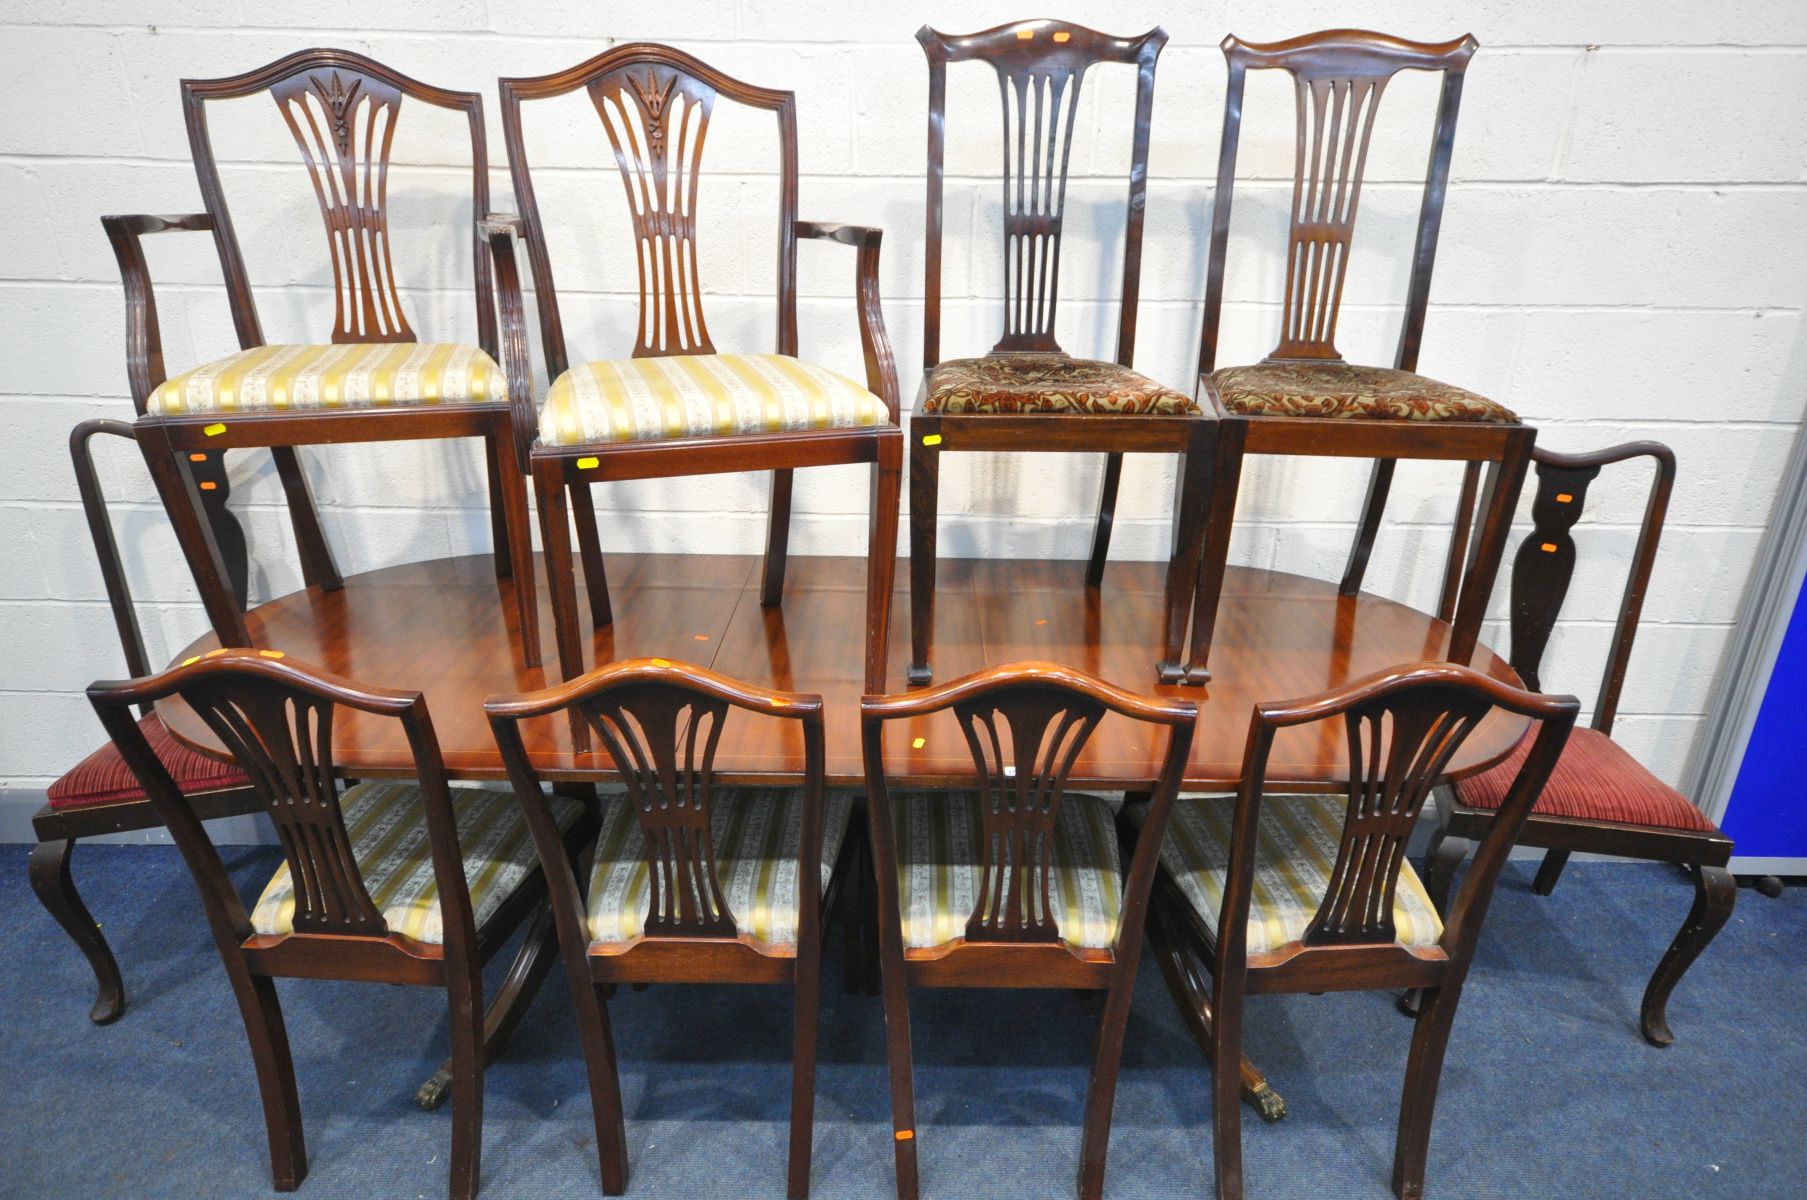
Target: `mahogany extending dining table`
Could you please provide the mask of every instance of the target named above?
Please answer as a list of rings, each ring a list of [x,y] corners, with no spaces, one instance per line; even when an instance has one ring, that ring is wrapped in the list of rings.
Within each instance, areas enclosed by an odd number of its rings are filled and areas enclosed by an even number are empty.
[[[1083,588],[1084,561],[948,559],[941,566],[936,668],[942,680],[1013,660],[1045,660],[1078,667],[1131,690],[1194,699],[1201,711],[1185,782],[1188,790],[1229,790],[1237,786],[1253,704],[1309,695],[1387,667],[1444,656],[1450,626],[1429,615],[1374,595],[1338,596],[1336,584],[1271,570],[1233,567],[1225,578],[1209,687],[1157,685],[1151,667],[1162,639],[1162,563],[1110,563],[1099,590]],[[589,638],[589,665],[638,656],[693,662],[760,687],[818,693],[825,699],[827,768],[830,786],[863,786],[857,701],[862,693],[866,571],[863,557],[800,557],[791,561],[782,607],[762,608],[757,556],[618,554],[608,559],[615,620]],[[507,777],[481,706],[489,695],[532,690],[557,681],[556,670],[522,667],[511,585],[496,578],[489,556],[475,555],[397,565],[346,577],[342,591],[307,588],[256,606],[246,618],[254,642],[365,683],[424,691],[448,770],[456,778],[493,781]],[[970,784],[973,762],[951,713],[888,730],[887,768],[898,785],[935,787]],[[1071,786],[1136,791],[1150,786],[1160,767],[1158,734],[1107,716],[1073,769]],[[796,732],[749,719],[725,727],[714,773],[721,782],[779,784],[802,778],[803,747]],[[1282,733],[1269,766],[1270,788],[1339,790],[1347,771],[1343,730],[1329,724]],[[408,746],[393,724],[340,712],[333,737],[336,768],[353,779],[412,775]],[[531,758],[548,779],[608,779],[615,772],[601,747],[573,750],[568,723],[550,720],[522,728]],[[1448,772],[1457,779],[1501,761],[1524,733],[1526,721],[1496,712],[1467,740]],[[159,711],[177,737],[205,753],[223,749],[193,713],[168,701]],[[893,623],[890,690],[903,692],[908,630]],[[1471,665],[1504,681],[1520,683],[1508,663],[1482,645]],[[209,634],[177,657],[204,653],[218,644]]]

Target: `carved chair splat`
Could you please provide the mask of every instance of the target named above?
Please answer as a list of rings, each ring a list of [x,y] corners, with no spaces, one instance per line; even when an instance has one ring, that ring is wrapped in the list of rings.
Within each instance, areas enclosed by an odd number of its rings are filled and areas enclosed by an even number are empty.
[[[1433,44],[1345,28],[1264,44],[1225,38],[1228,85],[1211,229],[1198,376],[1199,404],[1220,421],[1238,427],[1247,453],[1374,458],[1368,494],[1340,588],[1346,596],[1359,592],[1399,458],[1454,460],[1466,463],[1437,612],[1452,625],[1447,658],[1465,664],[1472,656],[1536,433],[1507,409],[1485,398],[1416,374],[1466,67],[1478,44],[1471,36]],[[1439,72],[1442,79],[1397,355],[1392,370],[1346,364],[1334,342],[1376,115],[1388,83],[1402,70]],[[1256,70],[1285,70],[1294,81],[1296,142],[1279,341],[1267,358],[1254,367],[1219,368],[1217,357],[1230,222],[1247,74]],[[1215,478],[1192,620],[1189,670],[1207,668],[1242,467],[1238,455]],[[1481,463],[1489,464],[1483,508],[1476,518]]]
[[[1656,778],[1610,739],[1673,484],[1676,460],[1667,445],[1635,441],[1588,454],[1570,455],[1537,448],[1533,453],[1537,482],[1531,528],[1513,558],[1510,611],[1511,663],[1530,687],[1540,686],[1547,646],[1568,594],[1577,555],[1572,531],[1583,514],[1590,486],[1605,467],[1646,458],[1652,466],[1652,480],[1591,722],[1573,736],[1520,836],[1519,843],[1546,850],[1533,890],[1548,896],[1573,851],[1680,864],[1693,878],[1697,895],[1684,923],[1650,978],[1641,1004],[1640,1025],[1645,1040],[1659,1047],[1674,1042],[1666,1014],[1667,1000],[1681,977],[1729,919],[1736,901],[1736,881],[1727,867],[1734,844],[1686,798]],[[1438,791],[1439,826],[1426,855],[1425,883],[1440,908],[1463,859],[1495,821],[1502,776],[1519,754],[1492,770]],[[1402,1007],[1415,1012],[1418,997],[1408,996]]]
[[[490,256],[478,226],[490,215],[487,149],[480,95],[425,85],[351,50],[306,49],[242,75],[182,82],[182,102],[205,213],[180,217],[112,216],[102,218],[120,267],[127,298],[128,368],[145,459],[171,518],[212,625],[224,645],[252,645],[244,617],[243,536],[224,507],[229,488],[221,456],[231,448],[269,447],[286,495],[306,585],[335,591],[342,585],[296,448],[310,444],[478,437],[484,439],[497,577],[511,582],[512,617],[520,629],[525,665],[539,665],[538,621],[523,465],[511,459],[512,423],[498,362],[497,325]],[[320,209],[333,281],[335,317],[329,344],[267,347],[207,124],[209,104],[261,95],[271,97],[295,143]],[[473,274],[478,345],[423,344],[413,353],[381,349],[418,342],[405,313],[391,251],[388,180],[397,122],[404,97],[463,115],[471,141]],[[169,380],[162,358],[156,308],[140,240],[144,235],[177,230],[213,232],[241,352]]]
[[[1574,698],[1525,692],[1455,664],[1424,663],[1381,672],[1316,697],[1257,705],[1250,722],[1242,785],[1235,797],[1196,797],[1179,802],[1164,850],[1153,892],[1155,947],[1175,1000],[1212,1063],[1216,1194],[1224,1200],[1243,1195],[1239,1091],[1253,1100],[1242,1032],[1247,995],[1421,986],[1429,998],[1414,1030],[1398,1124],[1392,1188],[1399,1197],[1420,1197],[1435,1099],[1451,1025],[1499,870],[1569,734],[1579,707]],[[1439,922],[1403,852],[1412,828],[1452,755],[1494,708],[1540,721],[1527,757],[1515,767],[1508,797],[1445,924]],[[1351,765],[1347,790],[1342,796],[1266,796],[1268,759],[1277,735],[1288,728],[1341,720]],[[1124,833],[1139,845],[1160,834],[1149,813],[1125,812]],[[1289,882],[1251,919],[1256,875]],[[1334,861],[1328,869],[1313,865],[1320,855]],[[1208,995],[1198,974],[1211,974]],[[1309,842],[1295,831],[1313,828]]]
[[[687,664],[657,658],[612,663],[573,681],[534,693],[490,698],[485,709],[550,882],[552,906],[583,1045],[605,1194],[621,1194],[629,1172],[623,1114],[607,1000],[615,985],[659,982],[788,984],[793,987],[793,1059],[788,1196],[806,1198],[810,1178],[823,907],[849,900],[842,883],[857,850],[847,819],[852,797],[826,795],[822,700],[817,695],[766,691]],[[583,855],[591,870],[581,881],[567,857],[522,737],[522,721],[568,719],[584,724],[609,753],[626,791],[609,802],[596,843]],[[804,784],[798,789],[729,788],[715,784],[714,759],[726,721],[765,719],[776,736],[800,736],[805,752]],[[786,829],[780,859],[765,858],[765,829]],[[743,871],[750,854],[760,869]],[[627,898],[642,895],[644,912]],[[758,837],[757,847],[736,837]]]
[[[456,1200],[475,1196],[480,1173],[483,1071],[534,995],[550,964],[544,881],[526,856],[527,833],[504,793],[451,789],[422,694],[370,687],[317,670],[270,650],[220,649],[143,680],[94,683],[87,693],[120,753],[169,830],[192,874],[247,1032],[264,1108],[274,1188],[294,1191],[307,1172],[306,1152],[289,1043],[273,982],[277,977],[338,979],[444,987],[449,1005],[453,1115],[450,1193]],[[285,863],[249,912],[199,821],[203,813],[177,786],[130,710],[161,701],[190,707],[233,754],[278,833]],[[333,716],[341,708],[400,723],[415,757],[416,783],[366,784],[340,794],[332,754]],[[484,1013],[482,968],[533,913],[538,912],[498,1001],[508,1008]],[[566,800],[559,835],[567,857],[594,834],[594,813]],[[484,836],[461,841],[463,813],[472,813]],[[361,818],[354,831],[345,814],[356,803]]]
[[[798,137],[793,93],[743,84],[680,50],[630,43],[554,75],[501,80],[502,119],[520,217],[496,218],[487,225],[502,295],[503,347],[521,464],[534,475],[563,676],[574,679],[585,669],[569,526],[574,518],[592,625],[599,630],[614,619],[591,489],[594,482],[757,470],[773,472],[761,599],[768,608],[782,601],[794,468],[849,463],[870,463],[867,675],[869,687],[883,687],[902,462],[895,368],[878,297],[879,229],[798,220]],[[526,148],[523,107],[583,89],[591,100],[619,167],[634,235],[640,313],[631,359],[573,363],[568,353],[549,244]],[[706,325],[696,236],[702,157],[712,114],[722,100],[773,114],[780,137],[775,355],[719,355]],[[796,252],[799,240],[830,240],[856,249],[856,301],[866,373],[865,387],[798,361]],[[524,240],[536,290],[542,346],[552,387],[542,404],[534,402],[515,246]],[[702,380],[715,401],[708,421],[678,400],[676,376]],[[663,413],[662,424],[648,425],[629,398],[629,381]],[[749,402],[777,406],[784,415],[750,423],[739,412]]]
[[[874,865],[899,1200],[917,1195],[917,1145],[908,987],[1077,987],[1106,991],[1086,1105],[1078,1193],[1089,1200],[1101,1196],[1115,1087],[1158,843],[1190,750],[1198,709],[1191,701],[1137,696],[1075,669],[1040,662],[994,667],[949,683],[901,695],[866,696],[861,705],[872,861]],[[1166,749],[1150,800],[1151,843],[1132,858],[1126,881],[1118,877],[1115,837],[1104,800],[1067,792],[1067,776],[1087,741],[1103,719],[1145,722],[1166,731]],[[887,779],[884,748],[887,726],[902,726],[952,708],[974,759],[977,795],[935,792],[893,797]],[[938,911],[927,925],[901,891],[908,879],[900,866],[906,854],[913,865],[958,874],[973,885],[947,889],[972,900],[972,912]],[[943,861],[931,847],[941,822],[967,830],[972,860]],[[1097,877],[1073,886],[1100,898],[1098,911],[1064,905],[1062,884],[1084,871]],[[962,930],[952,941],[924,934],[948,927]],[[938,888],[925,907],[940,910],[947,899]]]
[[[1085,586],[1097,589],[1103,578],[1124,452],[1176,454],[1176,514],[1158,678],[1185,682],[1183,646],[1211,479],[1236,447],[1184,397],[1133,371],[1155,66],[1168,35],[1158,27],[1138,37],[1117,37],[1063,21],[1020,21],[974,34],[947,35],[925,26],[917,33],[929,66],[926,287],[924,377],[912,419],[910,536],[912,649],[909,682],[926,684],[932,677],[939,466],[942,452],[983,450],[1105,452],[1106,462]],[[1115,362],[1074,359],[1062,350],[1055,331],[1069,166],[1086,72],[1103,64],[1134,67],[1137,79],[1125,228],[1125,252]],[[940,346],[944,225],[947,67],[960,62],[985,62],[996,72],[1003,119],[1002,238],[1004,288],[1001,336],[986,358],[943,360]]]

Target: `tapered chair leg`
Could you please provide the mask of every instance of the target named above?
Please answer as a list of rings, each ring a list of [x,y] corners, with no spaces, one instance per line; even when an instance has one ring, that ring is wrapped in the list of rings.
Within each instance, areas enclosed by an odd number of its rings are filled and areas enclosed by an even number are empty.
[[[907,989],[899,971],[886,970],[882,985],[883,990],[894,1138],[896,1190],[898,1200],[918,1200],[918,1169],[913,1088],[913,1065]]]
[[[1396,459],[1376,459],[1373,464],[1363,511],[1339,587],[1339,595],[1355,595],[1360,591],[1375,539],[1382,521],[1396,467]]]
[[[491,445],[490,468],[492,484],[492,529],[497,535],[494,553],[498,577],[511,577],[514,588],[516,618],[522,649],[523,664],[530,668],[540,666],[543,658],[539,625],[539,614],[526,478],[519,470],[508,443],[498,434],[489,439]]]
[[[601,629],[612,623],[612,604],[600,542],[600,532],[596,517],[592,485],[586,481],[580,480],[570,486],[569,493],[573,522],[576,528],[578,552],[582,567],[593,629]]]
[[[503,457],[505,445],[510,445],[499,430],[493,430],[484,437],[487,482],[493,553],[493,565],[497,578],[510,578],[515,568],[503,485],[507,464]]]
[[[911,636],[912,652],[907,681],[913,685],[928,684],[933,676],[930,660],[934,637],[938,501],[940,452],[936,444],[925,444],[925,438],[934,437],[939,443],[939,434],[926,432],[920,415],[912,427],[909,457],[910,487]]]
[[[1213,1003],[1212,1052],[1213,1148],[1217,1200],[1241,1200],[1243,1193],[1239,1067],[1242,1060],[1242,996],[1229,994],[1219,983]]]
[[[781,604],[788,557],[788,539],[791,521],[794,472],[791,468],[772,471],[768,515],[768,524],[765,555],[762,566],[761,603],[764,607],[776,607]]]
[[[96,978],[97,995],[90,1012],[90,1020],[96,1024],[109,1024],[123,1014],[125,998],[120,971],[108,944],[74,886],[70,871],[70,858],[75,838],[42,840],[33,848],[28,861],[28,875],[31,886],[42,904],[84,954]]]
[[[812,938],[812,948],[805,953],[800,940],[796,970],[794,1004],[793,1060],[787,1195],[790,1200],[806,1200],[810,1185],[820,997],[820,940]]]
[[[1510,532],[1511,524],[1530,463],[1535,431],[1527,427],[1512,431],[1501,459],[1489,465],[1480,524],[1470,548],[1469,559],[1455,607],[1448,660],[1466,665],[1473,655]]]
[[[1533,890],[1536,895],[1547,896],[1552,893],[1570,857],[1570,852],[1565,850],[1548,850],[1541,861],[1533,883]]]
[[[899,511],[901,499],[902,437],[882,439],[878,449],[878,461],[872,466],[869,487],[869,529],[867,555],[867,624],[865,666],[865,687],[874,694],[886,691],[891,613],[895,584]]]
[[[1123,457],[1122,453],[1113,451],[1107,454],[1102,480],[1093,542],[1088,562],[1085,585],[1089,588],[1098,588],[1101,584],[1113,530],[1114,516],[1119,490]]]
[[[1423,883],[1430,900],[1440,914],[1447,914],[1449,891],[1456,873],[1472,848],[1472,843],[1467,839],[1449,835],[1440,828],[1433,836],[1426,853]]]
[[[1417,1018],[1407,1065],[1397,1135],[1392,1185],[1398,1200],[1417,1200],[1424,1195],[1424,1179],[1429,1140],[1442,1067],[1459,993],[1459,985],[1424,990],[1424,1008]]]
[[[1159,682],[1176,683],[1186,680],[1185,643],[1187,628],[1193,612],[1208,515],[1210,485],[1213,473],[1210,457],[1215,448],[1216,428],[1196,421],[1186,452],[1177,457],[1173,533],[1163,605],[1163,645],[1156,669]]]
[[[578,619],[566,492],[561,464],[552,460],[543,460],[534,464],[534,485],[540,508],[542,542],[561,674],[564,679],[574,679],[582,674],[584,657]]]
[[[1642,1002],[1641,1023],[1644,1037],[1653,1045],[1668,1046],[1675,1040],[1666,1020],[1666,1004],[1675,985],[1729,919],[1736,903],[1737,887],[1735,878],[1725,867],[1703,866],[1695,868],[1696,896],[1687,919],[1650,979]]]
[[[448,972],[458,975],[448,981],[452,1072],[452,1141],[450,1165],[450,1195],[453,1200],[475,1200],[481,1172],[484,1057],[482,989],[480,971],[474,964],[460,972],[448,963]]]
[[[273,980],[265,976],[252,976],[242,959],[235,956],[226,965],[250,1045],[264,1113],[269,1148],[273,1189],[286,1192],[295,1190],[306,1176],[307,1164],[300,1107],[288,1039]]]
[[[1105,1173],[1115,1095],[1134,981],[1133,970],[1121,972],[1118,981],[1107,994],[1088,1088],[1082,1132],[1082,1150],[1078,1186],[1079,1200],[1101,1200]]]
[[[1211,456],[1211,478],[1208,485],[1209,509],[1205,524],[1195,596],[1193,602],[1191,643],[1188,655],[1187,682],[1203,684],[1211,680],[1208,664],[1227,563],[1239,490],[1247,421],[1221,418],[1215,422],[1216,445]]]
[[[567,964],[590,1090],[602,1188],[606,1195],[617,1196],[625,1193],[629,1167],[617,1061],[603,987],[591,983],[586,967],[578,970]]]

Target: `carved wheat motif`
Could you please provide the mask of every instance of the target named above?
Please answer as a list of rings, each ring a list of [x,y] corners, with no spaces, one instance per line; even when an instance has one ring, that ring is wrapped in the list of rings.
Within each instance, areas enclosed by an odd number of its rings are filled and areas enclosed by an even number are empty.
[[[362,80],[355,80],[348,89],[335,70],[330,77],[330,83],[323,83],[318,76],[310,76],[310,82],[333,118],[335,136],[341,155],[349,154],[351,134],[347,116],[354,104],[362,86]]]

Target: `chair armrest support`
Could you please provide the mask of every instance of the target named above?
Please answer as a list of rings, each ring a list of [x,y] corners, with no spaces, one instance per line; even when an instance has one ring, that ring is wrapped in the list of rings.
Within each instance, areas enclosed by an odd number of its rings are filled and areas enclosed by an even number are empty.
[[[114,532],[93,462],[90,442],[95,435],[104,433],[136,443],[135,429],[130,423],[109,419],[90,419],[77,424],[70,433],[69,447],[81,501],[129,673],[135,679],[151,674],[127,579],[119,554]]]
[[[895,360],[883,320],[878,281],[878,270],[882,231],[874,227],[798,220],[794,226],[798,239],[819,239],[837,242],[857,249],[856,274],[856,303],[868,388],[885,402],[893,423],[899,422],[900,397]]]
[[[530,353],[515,243],[526,234],[523,218],[513,214],[490,214],[478,219],[479,232],[488,240],[494,264],[500,323],[501,362],[508,388],[517,462],[524,475],[530,471],[529,454],[537,436],[538,415],[534,400]]]
[[[128,377],[137,414],[144,415],[150,394],[166,379],[160,337],[160,330],[151,279],[140,241],[143,236],[156,233],[212,231],[215,225],[210,215],[202,213],[167,216],[140,214],[102,216],[101,221],[118,261],[125,293],[127,313],[126,346]]]

